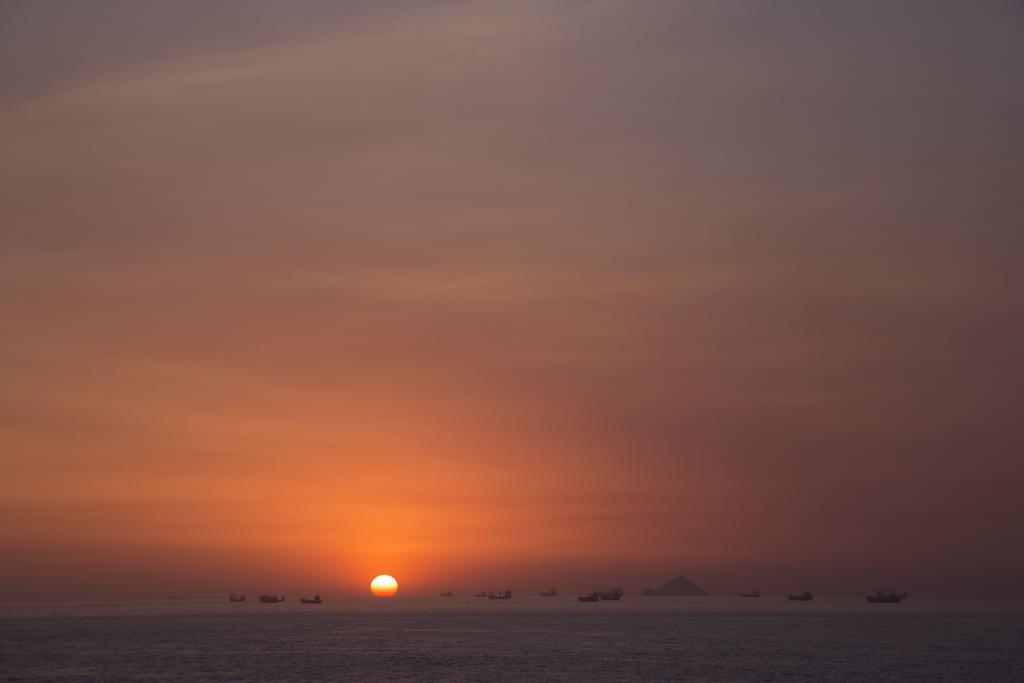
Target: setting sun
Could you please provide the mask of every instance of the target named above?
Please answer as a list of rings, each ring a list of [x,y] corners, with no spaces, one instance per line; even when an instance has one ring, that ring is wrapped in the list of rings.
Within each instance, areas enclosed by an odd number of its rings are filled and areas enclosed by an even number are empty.
[[[380,574],[371,581],[370,586],[371,592],[377,597],[391,597],[397,592],[398,586],[397,580],[393,577],[387,574]]]

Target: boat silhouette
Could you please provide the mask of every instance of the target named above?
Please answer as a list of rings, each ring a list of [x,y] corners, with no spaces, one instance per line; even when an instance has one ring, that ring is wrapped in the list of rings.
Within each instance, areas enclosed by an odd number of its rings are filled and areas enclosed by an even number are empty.
[[[758,598],[762,596],[759,590],[756,590],[751,593],[739,593],[740,597],[749,598]]]
[[[497,593],[491,592],[487,594],[488,599],[510,599],[512,595],[511,590],[507,590],[505,591],[500,591]]]
[[[624,594],[621,588],[615,588],[611,589],[604,589],[597,592],[600,600],[620,600]]]
[[[792,601],[812,601],[814,597],[813,593],[806,591],[800,594],[789,594],[788,599]]]
[[[323,602],[319,593],[316,593],[313,598],[300,597],[300,603],[305,604],[320,604]]]
[[[276,603],[285,601],[285,596],[280,596],[263,594],[259,596],[259,602],[264,603]]]
[[[244,594],[238,595],[240,594],[231,593],[229,596],[229,602],[244,602],[248,599]]]
[[[578,597],[578,601],[583,602],[597,602],[601,599],[598,592],[594,592],[589,595]]]
[[[875,594],[866,596],[866,602],[871,603],[884,603],[897,604],[907,597],[905,593],[899,592],[889,589],[878,589]]]
[[[556,588],[552,587],[549,591],[542,591],[537,594],[541,597],[557,597],[558,593]]]

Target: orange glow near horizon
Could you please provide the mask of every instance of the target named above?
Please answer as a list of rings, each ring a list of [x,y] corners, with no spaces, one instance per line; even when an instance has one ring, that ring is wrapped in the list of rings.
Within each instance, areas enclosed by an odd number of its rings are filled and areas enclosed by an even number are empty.
[[[157,41],[142,37],[148,11],[133,3],[103,2],[93,22],[37,2],[0,14],[0,432],[0,605],[6,602],[220,596],[242,590],[366,597],[367,577],[402,575],[403,600],[510,589],[517,595],[621,586],[630,594],[683,574],[710,592],[814,590],[854,596],[894,581],[913,594],[1023,596],[1024,550],[1006,547],[1024,518],[1024,424],[1019,418],[1020,355],[1014,343],[1024,329],[1019,186],[1019,79],[1005,65],[1024,50],[1014,31],[965,31],[952,51],[946,37],[996,10],[950,9],[936,23],[964,14],[906,54],[916,12],[885,12],[892,30],[823,10],[800,20],[744,21],[713,3],[422,3],[311,2],[301,14],[269,2],[251,22],[228,22],[246,3],[228,0],[213,14],[197,3],[169,3]],[[841,50],[811,48],[840,28],[845,46],[871,45],[858,60]]]
[[[370,584],[370,589],[374,596],[379,597],[390,597],[394,596],[398,588],[398,583],[395,578],[387,574],[381,574],[374,578]]]

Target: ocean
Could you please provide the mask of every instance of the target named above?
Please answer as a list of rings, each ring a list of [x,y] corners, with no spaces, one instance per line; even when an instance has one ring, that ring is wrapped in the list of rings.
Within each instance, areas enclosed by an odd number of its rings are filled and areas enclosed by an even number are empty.
[[[860,598],[820,598],[808,603],[789,602],[784,598],[646,598],[627,595],[621,602],[580,603],[574,598],[531,597],[500,601],[464,597],[421,599],[329,599],[323,605],[277,604],[231,603],[224,600],[12,605],[0,606],[0,681],[249,681],[394,680],[463,681],[513,680],[630,681],[689,680],[730,681],[810,680],[1024,681],[1024,602],[909,599],[900,605],[868,605]]]

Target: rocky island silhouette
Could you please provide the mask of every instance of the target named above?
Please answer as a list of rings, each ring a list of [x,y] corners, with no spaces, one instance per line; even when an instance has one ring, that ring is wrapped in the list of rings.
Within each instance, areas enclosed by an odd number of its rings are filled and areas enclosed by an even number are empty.
[[[684,576],[681,575],[674,578],[657,588],[652,588],[645,589],[642,593],[643,596],[707,596],[708,593]]]

